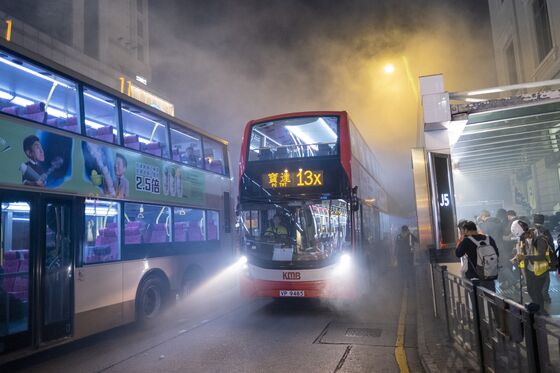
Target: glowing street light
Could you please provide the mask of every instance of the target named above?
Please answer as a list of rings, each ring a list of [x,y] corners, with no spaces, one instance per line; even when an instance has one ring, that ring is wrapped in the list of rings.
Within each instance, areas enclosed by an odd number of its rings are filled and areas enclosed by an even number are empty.
[[[395,70],[395,68],[393,64],[390,63],[386,65],[385,64],[384,71],[387,74],[392,74]]]

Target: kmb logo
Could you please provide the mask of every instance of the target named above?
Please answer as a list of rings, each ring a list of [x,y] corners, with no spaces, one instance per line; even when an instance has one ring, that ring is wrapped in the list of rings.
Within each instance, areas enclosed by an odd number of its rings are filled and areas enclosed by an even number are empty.
[[[300,280],[301,278],[301,273],[299,272],[283,272],[283,280]]]

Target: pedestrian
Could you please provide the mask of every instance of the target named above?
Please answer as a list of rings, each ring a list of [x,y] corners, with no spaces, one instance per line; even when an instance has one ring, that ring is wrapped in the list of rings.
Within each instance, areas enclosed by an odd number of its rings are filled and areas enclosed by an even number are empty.
[[[480,234],[476,225],[473,221],[466,221],[461,224],[460,228],[463,234],[463,238],[457,247],[455,253],[458,259],[466,255],[467,265],[465,276],[468,280],[478,280],[480,286],[495,292],[495,281],[498,277],[498,265],[499,251],[494,239],[490,236],[485,234]]]
[[[545,276],[545,284],[543,289],[543,293],[544,301],[548,303],[552,302],[549,294],[550,282],[550,272],[555,271],[557,267],[558,263],[555,249],[554,248],[554,240],[550,232],[544,225],[545,217],[541,214],[533,214],[533,228],[535,228],[540,236],[543,236],[547,241],[549,249],[550,266],[549,270]]]
[[[547,253],[550,249],[547,241],[544,235],[539,234],[538,230],[534,228],[529,228],[528,224],[520,219],[513,222],[511,229],[512,234],[518,237],[518,252],[513,261],[523,265],[525,269],[524,273],[528,292],[532,302],[539,305],[539,314],[547,315],[543,293],[546,280],[550,266],[549,261],[547,258]]]
[[[402,278],[407,278],[409,274],[413,272],[414,244],[418,243],[418,239],[411,233],[407,225],[403,225],[401,228],[401,232],[396,236],[395,243],[396,255],[401,272]]]

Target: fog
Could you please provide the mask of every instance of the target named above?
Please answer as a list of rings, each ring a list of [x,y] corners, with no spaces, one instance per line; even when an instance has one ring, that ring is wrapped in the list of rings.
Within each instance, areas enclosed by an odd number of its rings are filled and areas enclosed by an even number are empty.
[[[152,85],[172,100],[176,106],[176,115],[230,141],[231,163],[236,174],[243,126],[249,120],[280,113],[310,110],[347,110],[381,162],[385,176],[382,181],[398,203],[400,213],[414,215],[414,203],[410,151],[417,141],[418,100],[416,95],[418,76],[439,73],[444,73],[447,90],[454,91],[490,86],[495,83],[495,72],[486,0],[468,1],[296,1],[253,1],[240,2],[226,1],[150,1],[150,10]],[[391,75],[384,75],[382,66],[391,61],[397,70]],[[412,80],[407,78],[403,56],[407,59]]]

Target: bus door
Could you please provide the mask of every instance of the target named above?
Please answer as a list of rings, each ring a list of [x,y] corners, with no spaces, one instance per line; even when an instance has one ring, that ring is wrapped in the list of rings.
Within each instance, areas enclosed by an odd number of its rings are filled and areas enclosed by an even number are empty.
[[[31,223],[36,215],[36,210],[31,199],[21,195],[11,195],[0,191],[1,212],[0,219],[0,354],[5,353],[32,345],[32,320],[33,290],[31,285],[35,278],[33,269],[33,254],[35,241],[31,238],[36,236],[35,227]]]
[[[73,288],[74,262],[73,257],[75,242],[73,231],[73,216],[72,201],[68,199],[53,199],[45,198],[40,204],[43,217],[39,231],[42,237],[42,244],[38,252],[38,257],[40,262],[39,291],[39,302],[40,342],[46,342],[72,335],[73,303]]]
[[[0,192],[1,209],[0,232],[0,354],[43,343],[70,335],[72,328],[73,253],[74,243],[72,231],[72,205],[71,200],[44,198],[28,193]]]

